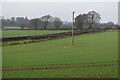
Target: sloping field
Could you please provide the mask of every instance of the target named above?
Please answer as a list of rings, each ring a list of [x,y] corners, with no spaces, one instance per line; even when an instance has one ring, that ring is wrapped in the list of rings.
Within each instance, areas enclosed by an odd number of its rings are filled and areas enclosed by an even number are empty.
[[[103,32],[99,33],[86,35],[78,36],[75,37],[75,45],[73,46],[71,46],[71,38],[58,39],[54,40],[50,40],[42,42],[36,43],[24,44],[5,46],[3,46],[3,77],[6,78],[113,78],[118,77],[118,33],[116,32]]]
[[[17,37],[30,36],[40,35],[51,34],[57,33],[68,32],[70,30],[66,31],[68,30],[3,30],[2,33],[3,35],[2,36],[3,38],[10,37]]]

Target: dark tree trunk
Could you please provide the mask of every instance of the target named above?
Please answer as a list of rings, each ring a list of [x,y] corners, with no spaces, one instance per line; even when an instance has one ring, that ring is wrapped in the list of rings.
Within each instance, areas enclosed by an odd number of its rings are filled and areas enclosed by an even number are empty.
[[[24,28],[22,25],[21,29],[23,30]]]
[[[44,28],[45,29],[47,29],[46,25]]]

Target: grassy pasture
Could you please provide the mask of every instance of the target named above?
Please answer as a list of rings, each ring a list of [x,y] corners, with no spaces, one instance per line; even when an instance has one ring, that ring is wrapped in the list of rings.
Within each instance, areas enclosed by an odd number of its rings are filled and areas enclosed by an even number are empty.
[[[17,27],[11,26],[4,26],[3,29],[21,29],[21,27]]]
[[[39,35],[52,34],[57,33],[68,32],[70,30],[3,30],[2,32],[2,36],[3,38],[10,37],[16,37],[29,36]]]
[[[3,77],[6,78],[113,78],[118,77],[118,68],[117,64],[118,58],[118,33],[116,32],[103,32],[101,33],[91,34],[87,35],[77,36],[75,38],[75,45],[73,46],[71,46],[71,38],[67,38],[61,39],[51,40],[37,43],[23,44],[17,45],[3,46],[3,70],[7,70],[5,71],[3,71]],[[12,69],[10,72],[9,69]]]

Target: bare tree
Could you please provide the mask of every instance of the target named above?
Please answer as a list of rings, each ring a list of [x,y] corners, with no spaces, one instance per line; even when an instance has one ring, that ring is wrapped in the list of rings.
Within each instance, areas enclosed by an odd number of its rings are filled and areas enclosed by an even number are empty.
[[[91,11],[86,14],[82,14],[78,15],[75,19],[75,25],[78,29],[82,29],[83,27],[83,25],[88,25],[91,30],[93,26],[94,25],[99,23],[101,18],[100,19],[100,14],[98,14],[98,13],[94,11]]]
[[[23,17],[17,17],[16,20],[16,25],[20,27],[22,28],[20,29],[24,29],[25,25],[26,27],[26,23],[27,23],[25,18]]]
[[[41,20],[45,30],[46,28],[47,30],[47,26],[49,25],[49,23],[53,21],[53,20],[52,16],[48,15],[46,15],[40,18],[40,20]]]
[[[88,12],[87,16],[88,14],[88,19],[87,23],[88,23],[90,29],[92,29],[92,26],[100,22],[101,16],[100,18],[100,14],[98,14],[98,13],[94,11],[92,11]]]
[[[53,23],[55,28],[58,29],[59,29],[62,24],[63,24],[60,18],[56,17],[54,17],[54,19]]]
[[[83,29],[83,25],[87,23],[88,16],[85,14],[81,15],[83,14],[78,15],[75,19],[75,25],[77,28],[82,30]]]
[[[29,23],[31,27],[34,27],[34,29],[38,29],[39,19],[40,18],[36,18],[31,20],[30,19]]]

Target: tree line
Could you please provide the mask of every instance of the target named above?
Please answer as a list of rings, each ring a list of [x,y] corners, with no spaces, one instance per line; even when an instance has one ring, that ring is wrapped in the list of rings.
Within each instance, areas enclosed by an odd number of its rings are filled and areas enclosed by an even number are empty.
[[[51,27],[53,27],[52,29],[57,29],[64,28],[62,29],[68,28],[69,30],[72,26],[72,22],[67,23],[60,21],[62,20],[58,17],[53,17],[50,15],[46,15],[44,16],[43,16],[39,18],[29,19],[26,17],[12,17],[9,19],[2,19],[2,27],[7,26],[14,26],[21,27],[21,29],[25,29],[27,27],[29,29],[51,29]],[[79,14],[79,15],[75,17],[74,28],[79,29],[88,28],[86,29],[99,28],[104,27],[108,28],[117,27],[119,27],[112,22],[104,23],[100,23],[101,18],[100,14],[94,11],[91,11],[85,14]]]
[[[53,17],[49,15],[44,15],[46,16],[43,16],[40,18],[29,19],[26,17],[18,17],[14,18],[16,17],[12,17],[9,19],[2,19],[2,27],[7,26],[14,26],[21,27],[21,29],[24,29],[26,27],[30,29],[47,29],[48,27],[48,26],[52,25],[55,29],[59,29],[63,23],[62,23],[61,19],[57,17]]]
[[[120,26],[118,24],[114,24],[114,23],[110,21],[107,23],[102,23],[100,22],[101,18],[101,15],[98,13],[94,11],[91,11],[86,14],[78,14],[80,15],[76,16],[75,21],[75,25],[77,29],[81,29],[82,30],[84,28],[90,29],[97,28],[102,28],[100,29],[107,28],[119,28]]]

